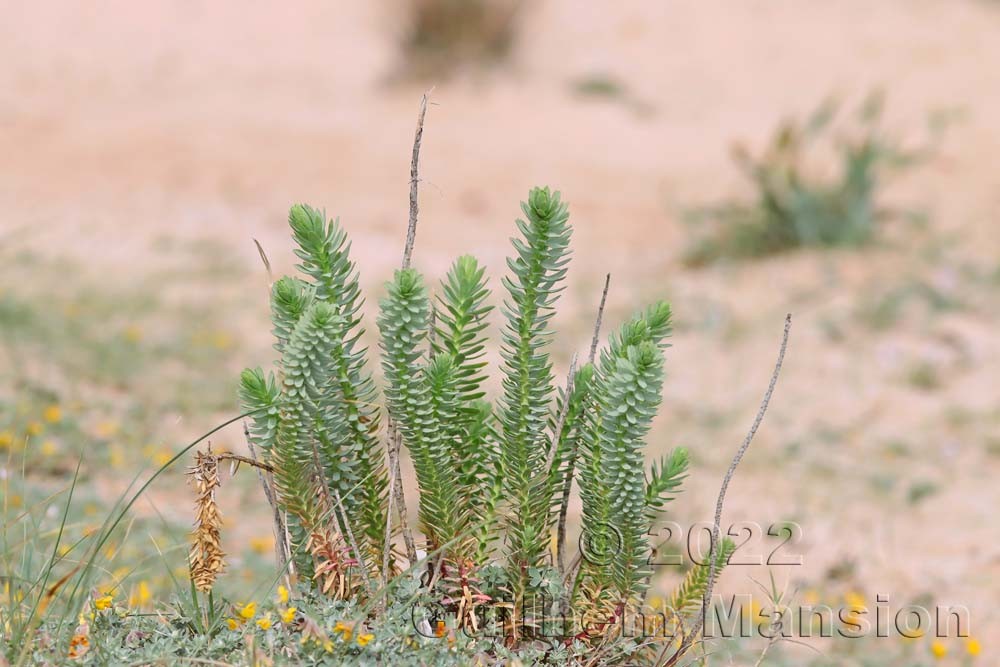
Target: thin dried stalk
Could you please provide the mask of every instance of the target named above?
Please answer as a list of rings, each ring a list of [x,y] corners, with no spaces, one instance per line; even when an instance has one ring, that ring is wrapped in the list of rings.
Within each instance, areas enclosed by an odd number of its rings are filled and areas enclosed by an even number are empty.
[[[366,562],[356,540],[339,492],[335,487],[332,490],[338,512],[345,529],[351,548],[354,552],[357,561],[363,578],[370,593],[375,593],[375,588],[370,578]]]
[[[402,268],[409,268],[411,262],[417,228],[419,208],[418,199],[419,169],[419,158],[425,118],[430,90],[423,94],[419,110],[411,157],[408,225],[402,261]],[[399,458],[402,441],[401,435],[394,426],[390,416],[388,432],[388,465],[393,482],[390,492],[398,513],[408,561],[411,567],[417,563],[416,551],[412,533],[407,520],[407,512],[400,470]],[[384,560],[388,563],[390,547],[390,540],[388,535]],[[391,501],[390,503],[390,521],[391,517]]]
[[[286,572],[294,566],[289,545],[290,541],[287,527],[287,523],[278,503],[273,474],[273,467],[261,462],[257,455],[256,449],[251,440],[247,424],[244,420],[243,427],[244,433],[251,456],[249,463],[257,469],[258,477],[265,494],[266,499],[272,511],[273,530],[275,535],[275,555],[279,571]],[[262,258],[267,260],[260,248]]]
[[[723,479],[718,496],[714,520],[709,558],[710,563],[708,583],[704,592],[699,616],[675,653],[664,663],[664,667],[673,667],[689,649],[702,629],[711,603],[717,568],[716,556],[719,546],[721,517],[728,487],[736,471],[751,443],[765,415],[781,371],[788,342],[791,325],[791,313],[785,319],[783,335],[774,369],[770,381],[752,425],[735,455]]]
[[[410,171],[409,210],[408,228],[404,248],[402,268],[409,268],[412,256],[415,239],[419,208],[418,204],[419,158],[428,99],[430,91],[423,93],[418,116],[412,151]]]
[[[402,441],[402,435],[390,420],[389,455],[390,465],[393,472],[392,476],[394,481],[392,493],[394,497],[404,542],[405,550],[410,567],[415,566],[418,560],[412,531],[408,523],[405,499],[402,482],[400,458]]]
[[[566,464],[567,470],[561,492],[561,501],[558,515],[557,530],[557,563],[559,572],[564,582],[568,582],[570,578],[565,567],[565,555],[568,508],[574,475],[577,453],[575,446],[570,453]],[[588,359],[590,364],[594,363],[597,350],[606,302],[610,286],[611,274],[607,273],[597,313]],[[571,564],[570,573],[574,569]]]

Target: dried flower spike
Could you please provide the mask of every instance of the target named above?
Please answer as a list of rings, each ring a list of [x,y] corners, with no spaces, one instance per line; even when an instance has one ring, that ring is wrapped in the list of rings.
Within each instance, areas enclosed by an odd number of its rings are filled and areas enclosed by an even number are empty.
[[[211,590],[217,577],[225,567],[225,555],[221,548],[221,530],[222,520],[216,501],[216,491],[220,485],[218,473],[218,458],[209,451],[208,453],[196,452],[194,465],[189,472],[193,480],[197,491],[196,504],[196,517],[192,546],[189,558],[190,574],[197,590],[207,592]]]

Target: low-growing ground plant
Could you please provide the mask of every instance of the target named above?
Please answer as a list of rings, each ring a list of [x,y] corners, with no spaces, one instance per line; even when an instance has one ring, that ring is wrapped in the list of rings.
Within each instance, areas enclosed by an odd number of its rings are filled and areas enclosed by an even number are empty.
[[[831,98],[803,121],[789,118],[778,126],[765,150],[757,157],[740,144],[733,151],[734,162],[752,185],[754,196],[749,200],[740,199],[691,211],[690,220],[700,228],[698,241],[687,251],[686,262],[696,266],[724,258],[741,259],[758,257],[802,247],[860,246],[872,240],[881,222],[894,214],[880,200],[880,190],[886,180],[925,159],[933,145],[909,149],[887,134],[880,122],[883,111],[883,96],[873,92],[844,123],[836,123],[840,105]],[[832,158],[837,167],[832,172],[821,167]],[[931,124],[932,133],[940,130],[939,125]]]

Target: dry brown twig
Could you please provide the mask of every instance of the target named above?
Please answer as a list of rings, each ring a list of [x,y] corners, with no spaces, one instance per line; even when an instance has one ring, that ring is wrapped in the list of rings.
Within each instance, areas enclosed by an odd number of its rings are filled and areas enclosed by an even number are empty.
[[[553,432],[552,443],[546,459],[545,465],[542,470],[547,474],[550,473],[555,462],[555,458],[565,425],[565,421],[569,410],[570,400],[570,396],[574,389],[574,382],[577,364],[577,357],[575,353],[571,359],[567,374],[565,387],[563,404],[558,416]]]
[[[273,469],[262,470],[263,463],[258,455],[251,439],[246,422],[244,422],[243,428],[246,441],[252,460],[251,464],[257,468],[258,476],[266,498],[272,510],[272,520],[275,537],[275,550],[276,562],[280,571],[284,572],[288,575],[294,575],[294,562],[292,558],[290,545],[291,539],[287,526],[287,520],[281,510],[277,500],[277,492],[273,475]],[[274,282],[271,264],[262,244],[255,238],[253,240],[266,273],[269,299],[272,286]]]
[[[558,570],[565,584],[569,579],[565,566],[565,548],[568,508],[573,479],[573,470],[577,453],[575,449],[569,453],[567,464],[568,470],[561,493],[561,501],[557,526],[557,560]],[[593,364],[595,360],[602,322],[611,280],[611,274],[607,273],[596,317],[588,359],[588,363]],[[570,572],[575,569],[575,565],[571,563]]]
[[[716,575],[716,560],[715,556],[718,547],[722,513],[726,494],[729,484],[751,443],[764,417],[780,374],[788,342],[791,325],[791,313],[786,315],[782,340],[773,372],[767,389],[751,427],[734,457],[723,479],[717,500],[709,557],[709,577],[703,597],[699,616],[677,650],[664,665],[664,667],[673,667],[691,646],[702,629],[711,601]]]
[[[294,563],[291,557],[290,538],[287,527],[287,522],[277,501],[273,470],[268,464],[261,462],[257,454],[256,449],[252,442],[247,424],[243,422],[243,428],[245,437],[251,457],[249,464],[257,469],[258,477],[264,492],[267,501],[272,511],[272,526],[275,536],[275,556],[279,571],[293,573]]]
[[[407,519],[407,513],[400,469],[401,436],[390,417],[388,421],[388,440],[387,455],[392,487],[388,519],[391,523],[392,504],[396,505],[408,561],[411,567],[416,564],[417,558],[414,540]],[[411,262],[417,227],[419,207],[418,202],[419,158],[426,112],[431,89],[423,94],[418,114],[411,158],[408,225],[402,261],[402,268],[409,268]],[[387,531],[385,550],[383,562],[389,563],[391,550],[391,531]]]
[[[588,358],[588,362],[592,364],[595,362],[601,327],[602,325],[603,315],[609,290],[611,278],[611,273],[606,274],[605,282],[596,318],[595,325]]]
[[[340,493],[336,488],[332,488],[337,510],[342,521],[351,547],[354,552],[361,573],[369,592],[374,593],[375,588],[371,580],[366,562],[351,527],[348,515],[344,507]]]

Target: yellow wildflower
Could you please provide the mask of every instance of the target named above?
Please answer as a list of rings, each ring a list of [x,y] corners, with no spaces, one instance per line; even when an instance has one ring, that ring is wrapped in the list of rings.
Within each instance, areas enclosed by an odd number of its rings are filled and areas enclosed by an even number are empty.
[[[374,639],[374,634],[369,633],[365,634],[362,634],[357,637],[357,642],[360,646],[364,647]]]
[[[981,652],[981,646],[978,640],[974,638],[969,638],[966,643],[966,650],[969,655],[974,657],[979,655]]]
[[[30,436],[36,436],[42,433],[44,428],[42,424],[36,421],[32,421],[27,424],[26,429],[26,433]]]
[[[50,457],[54,455],[57,451],[57,447],[56,443],[52,440],[45,440],[40,447],[40,451],[43,456]]]
[[[228,332],[220,330],[211,332],[210,339],[211,345],[218,350],[226,350],[233,346],[233,337]]]
[[[942,659],[947,655],[948,649],[941,641],[936,640],[931,643],[930,647],[930,651],[933,656],[938,659]]]
[[[142,328],[137,325],[133,324],[126,327],[123,333],[125,340],[132,343],[137,343],[141,341],[143,337],[143,333]]]
[[[152,444],[148,444],[143,449],[143,454],[149,458],[154,463],[159,466],[166,465],[173,456],[169,449]]]
[[[756,600],[751,600],[750,609],[750,614],[754,624],[759,623],[764,620],[764,610],[761,604]]]
[[[4,449],[9,448],[13,441],[14,437],[12,432],[8,430],[0,432],[0,449]]]
[[[274,541],[272,536],[260,536],[258,537],[251,537],[249,543],[252,551],[258,554],[265,554],[273,547]]]
[[[243,619],[248,620],[252,619],[256,614],[256,606],[255,602],[250,602],[245,605],[239,610],[239,614]]]
[[[853,611],[860,611],[866,609],[866,604],[864,596],[855,591],[849,591],[844,595],[845,601],[852,610]]]
[[[287,604],[289,599],[289,593],[287,588],[283,585],[279,585],[277,589],[278,598],[279,602],[283,604]]]
[[[119,469],[123,467],[125,462],[123,453],[120,447],[112,445],[109,452],[109,464],[114,469]]]
[[[269,613],[256,620],[256,624],[263,630],[269,630],[272,626],[272,621]]]
[[[329,640],[327,640],[323,643],[323,647],[326,652],[331,653],[333,652],[334,648],[333,642]]]
[[[290,607],[281,612],[281,621],[286,624],[291,624],[294,620],[296,615],[297,609],[296,607]]]
[[[113,595],[105,595],[94,600],[94,606],[98,611],[102,611],[111,608],[113,604]]]
[[[43,412],[43,419],[50,423],[57,423],[61,421],[62,417],[61,408],[57,405],[53,404],[46,407]]]
[[[225,621],[229,629],[234,631],[238,629],[241,623],[234,618],[229,618]]]
[[[133,607],[142,607],[149,603],[151,599],[151,593],[147,582],[144,580],[139,582],[138,586],[133,590],[129,598],[129,605]]]
[[[341,634],[344,641],[350,641],[353,631],[352,626],[350,626],[338,621],[335,625],[333,631]]]
[[[112,420],[106,420],[98,423],[95,428],[96,436],[103,438],[108,438],[114,435],[118,432],[119,427],[118,423]]]

